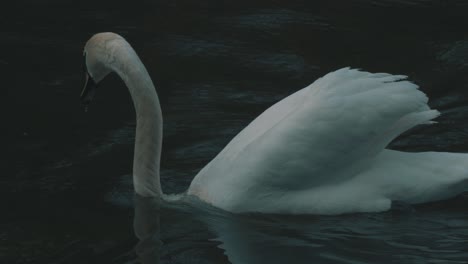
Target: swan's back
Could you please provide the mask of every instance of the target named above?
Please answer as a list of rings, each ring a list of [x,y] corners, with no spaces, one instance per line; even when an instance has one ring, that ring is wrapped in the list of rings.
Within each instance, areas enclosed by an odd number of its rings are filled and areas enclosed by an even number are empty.
[[[241,132],[207,165],[195,177],[189,189],[188,193],[216,206],[231,211],[288,212],[306,209],[293,209],[289,203],[308,203],[308,201],[288,201],[292,194],[313,192],[342,185],[352,180],[362,172],[367,170],[389,142],[401,133],[416,125],[426,123],[439,115],[438,111],[429,109],[426,95],[418,90],[418,86],[405,80],[406,76],[392,75],[384,73],[374,74],[353,69],[344,68],[326,75],[307,87],[293,94],[272,106],[253,121]]]

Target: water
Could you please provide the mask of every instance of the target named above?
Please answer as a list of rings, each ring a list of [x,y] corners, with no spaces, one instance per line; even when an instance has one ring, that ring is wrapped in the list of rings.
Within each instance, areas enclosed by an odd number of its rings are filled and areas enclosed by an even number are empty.
[[[114,75],[106,79],[97,92],[95,101],[86,114],[78,103],[83,80],[82,51],[85,42],[94,32],[113,31],[125,36],[138,52],[155,82],[161,99],[165,123],[162,168],[163,189],[168,193],[184,192],[195,174],[237,133],[267,107],[326,73],[344,66],[351,66],[373,71],[408,75],[431,98],[430,105],[442,111],[437,125],[415,128],[394,141],[391,148],[409,151],[435,150],[440,151],[468,152],[468,32],[468,5],[463,1],[376,1],[354,0],[272,2],[268,1],[136,1],[66,1],[50,0],[41,2],[21,0],[10,5],[0,18],[2,25],[0,62],[5,100],[4,138],[7,143],[7,157],[1,165],[0,205],[3,209],[0,224],[0,263],[137,263],[137,251],[143,260],[147,255],[153,263],[195,263],[441,263],[465,263],[468,259],[468,197],[464,194],[449,201],[414,207],[400,204],[387,213],[326,216],[233,215],[196,203],[159,206],[143,199],[136,199],[137,218],[135,226],[149,236],[138,242],[133,229],[134,202],[130,177],[135,124],[132,104],[123,83]]]

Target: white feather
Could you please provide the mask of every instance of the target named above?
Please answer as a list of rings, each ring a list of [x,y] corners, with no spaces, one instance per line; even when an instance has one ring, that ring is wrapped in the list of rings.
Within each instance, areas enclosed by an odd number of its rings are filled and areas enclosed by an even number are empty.
[[[398,76],[382,73],[375,74],[347,68],[343,68],[322,77],[309,86],[291,95],[269,108],[252,122],[227,145],[194,179],[188,192],[211,204],[229,211],[239,212],[250,211],[273,213],[305,213],[334,214],[354,212],[387,210],[395,199],[414,203],[435,200],[437,196],[446,198],[460,193],[460,189],[450,189],[445,185],[458,183],[468,178],[468,169],[459,167],[468,161],[467,154],[425,153],[420,154],[384,151],[389,142],[403,132],[414,126],[427,123],[439,115],[438,111],[429,109],[426,95],[418,90],[418,86],[405,80],[406,76]],[[418,168],[411,168],[412,161]],[[451,164],[458,165],[456,170]],[[416,193],[425,191],[424,195]],[[425,184],[432,187],[424,188]]]

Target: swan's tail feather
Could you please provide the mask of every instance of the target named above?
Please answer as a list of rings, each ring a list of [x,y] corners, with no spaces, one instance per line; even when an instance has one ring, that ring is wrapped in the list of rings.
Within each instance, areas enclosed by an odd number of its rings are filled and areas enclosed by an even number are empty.
[[[460,153],[431,152],[413,153],[402,152],[390,150],[384,150],[377,158],[372,168],[361,176],[368,177],[367,181],[375,181],[380,193],[393,201],[397,200],[409,203],[416,204],[446,199],[453,197],[468,190],[468,154]]]

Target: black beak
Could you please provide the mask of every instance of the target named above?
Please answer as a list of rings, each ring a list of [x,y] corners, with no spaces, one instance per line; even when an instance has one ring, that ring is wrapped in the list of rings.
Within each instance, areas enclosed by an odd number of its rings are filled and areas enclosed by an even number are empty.
[[[80,98],[81,102],[85,108],[85,112],[86,111],[88,106],[91,102],[94,96],[97,85],[95,81],[93,79],[89,74],[88,72],[85,72],[85,85],[81,93],[81,94]]]

